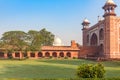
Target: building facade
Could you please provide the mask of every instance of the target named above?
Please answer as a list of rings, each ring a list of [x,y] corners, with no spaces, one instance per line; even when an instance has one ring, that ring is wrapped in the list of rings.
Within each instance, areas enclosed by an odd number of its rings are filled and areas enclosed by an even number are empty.
[[[86,19],[82,22],[83,30],[82,28],[83,34],[83,46],[78,46],[78,44],[74,41],[75,40],[71,41],[71,46],[64,46],[59,38],[56,38],[54,42],[53,46],[43,46],[41,47],[41,51],[37,51],[31,52],[33,51],[29,51],[26,53],[21,52],[23,51],[17,51],[13,53],[9,54],[10,53],[6,53],[5,49],[0,49],[0,58],[8,58],[12,56],[14,58],[22,58],[27,56],[27,57],[35,59],[44,58],[51,58],[49,57],[58,58],[66,58],[64,57],[71,58],[86,58],[91,57],[98,58],[115,59],[120,59],[120,17],[117,16],[115,12],[115,9],[117,6],[113,0],[107,0],[107,1],[103,7],[102,7],[104,11],[103,17],[105,18],[103,20],[99,19],[98,23],[90,27],[89,24],[91,23]]]
[[[41,47],[41,51],[29,51],[25,52],[19,51],[15,51],[11,53],[7,53],[5,49],[0,49],[0,59],[3,59],[12,58],[10,57],[15,58],[19,58],[17,59],[22,58],[20,59],[27,57],[31,59],[35,59],[48,58],[76,58],[80,57],[78,56],[80,52],[80,50],[77,44],[74,40],[72,41],[71,42],[71,46],[62,46],[60,45],[61,43],[60,39],[57,38],[55,41],[56,45],[55,43],[55,46],[43,46]],[[59,43],[59,47],[58,45]]]
[[[89,26],[90,22],[86,19],[85,19],[82,24],[83,26],[83,30],[82,28],[83,34],[83,46],[91,46],[98,47],[99,49],[97,54],[93,54],[95,57],[95,55],[100,57],[111,58],[120,58],[120,17],[117,16],[115,12],[115,9],[117,6],[113,0],[107,0],[107,1],[103,7],[102,7],[104,11],[104,16],[103,14],[104,19],[103,20],[99,19],[98,23],[97,23],[94,25],[90,27]]]

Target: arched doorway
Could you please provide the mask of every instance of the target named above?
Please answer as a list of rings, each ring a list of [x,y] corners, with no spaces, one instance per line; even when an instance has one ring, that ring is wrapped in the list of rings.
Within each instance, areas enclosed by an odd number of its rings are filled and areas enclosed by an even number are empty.
[[[20,57],[20,53],[19,52],[15,52],[15,57]]]
[[[42,51],[41,53],[40,51],[38,54],[38,57],[42,57],[43,55]]]
[[[0,58],[4,58],[4,52],[0,52]]]
[[[53,52],[52,55],[53,57],[57,57],[57,53],[55,52]]]
[[[35,53],[31,52],[30,55],[30,57],[35,57]]]
[[[59,56],[62,57],[64,57],[64,53],[62,52],[60,52]]]
[[[46,52],[45,55],[45,57],[50,57],[50,53],[48,52]]]
[[[67,57],[71,57],[71,53],[69,52],[65,55],[67,55]]]
[[[7,54],[8,58],[12,58],[12,53],[8,52]]]
[[[91,46],[97,46],[98,42],[98,39],[96,34],[94,34],[96,33],[92,34],[91,39]]]
[[[102,56],[100,57],[104,56],[104,45],[102,43],[100,46],[99,56]]]
[[[87,35],[87,43],[89,43],[89,35]]]
[[[100,29],[99,34],[99,39],[102,40],[104,39],[104,30],[102,29]]]
[[[27,57],[27,52],[23,52],[23,56],[26,57]]]

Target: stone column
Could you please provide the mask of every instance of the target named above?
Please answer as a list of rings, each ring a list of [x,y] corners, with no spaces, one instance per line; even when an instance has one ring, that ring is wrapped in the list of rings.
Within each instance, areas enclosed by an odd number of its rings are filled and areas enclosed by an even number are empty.
[[[15,58],[15,52],[13,52],[12,55],[13,58]]]
[[[8,58],[7,53],[4,53],[4,58],[7,59]]]
[[[20,50],[19,55],[20,53],[20,59],[22,59],[23,55],[22,57],[22,52]]]
[[[35,59],[38,59],[38,52],[35,52]]]
[[[29,59],[30,57],[30,52],[31,51],[27,52],[27,55]]]
[[[42,57],[45,57],[45,52],[42,52]]]

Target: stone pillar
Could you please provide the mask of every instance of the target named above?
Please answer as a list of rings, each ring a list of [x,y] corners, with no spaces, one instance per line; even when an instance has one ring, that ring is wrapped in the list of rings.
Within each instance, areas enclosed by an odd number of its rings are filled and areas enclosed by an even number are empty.
[[[57,53],[57,57],[60,57],[60,52],[59,51],[55,52]]]
[[[13,52],[12,55],[13,58],[15,58],[15,52]]]
[[[20,53],[20,59],[22,59],[23,55],[22,57],[22,52],[20,50],[19,55]]]
[[[42,52],[43,56],[44,58],[45,56],[45,52]]]
[[[30,57],[30,52],[31,51],[27,52],[27,55],[29,59]]]
[[[67,57],[67,52],[64,52],[64,57]]]
[[[35,59],[38,59],[38,52],[35,52]]]
[[[4,58],[7,59],[8,58],[7,53],[4,53]]]
[[[52,52],[48,52],[50,53],[50,57],[52,57]]]

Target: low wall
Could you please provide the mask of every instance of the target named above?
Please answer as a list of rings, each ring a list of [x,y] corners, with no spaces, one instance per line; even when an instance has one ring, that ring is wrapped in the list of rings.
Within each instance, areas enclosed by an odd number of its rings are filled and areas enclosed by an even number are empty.
[[[96,55],[99,51],[99,47],[93,46],[82,46],[84,47],[80,47],[80,51],[79,58],[84,58],[88,56],[88,55],[91,56],[89,55],[93,56]]]

